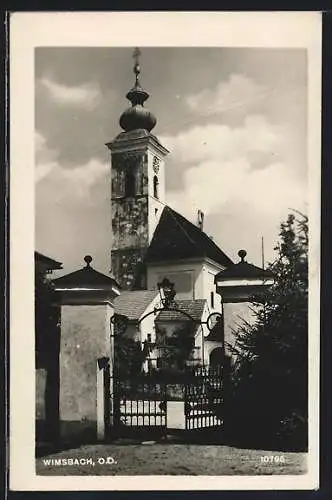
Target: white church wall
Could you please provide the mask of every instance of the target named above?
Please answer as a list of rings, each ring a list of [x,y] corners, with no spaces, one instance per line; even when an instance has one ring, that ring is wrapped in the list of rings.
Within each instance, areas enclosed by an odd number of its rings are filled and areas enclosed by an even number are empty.
[[[165,171],[165,163],[161,154],[156,153],[152,150],[148,150],[147,154],[148,156],[148,193],[149,197],[148,202],[149,206],[148,209],[149,241],[150,243],[158,223],[166,201]],[[156,176],[158,180],[157,193],[155,193],[154,184],[154,179]],[[157,197],[154,195],[157,194]]]
[[[220,272],[222,268],[216,265],[211,262],[205,262],[203,267],[202,274],[202,297],[196,297],[199,298],[204,298],[208,301],[209,307],[211,312],[220,312],[222,311],[220,294],[219,296],[216,292],[216,286],[214,282],[215,275]],[[213,292],[213,298],[210,296]]]
[[[155,316],[156,315],[152,314],[143,319],[140,325],[140,338],[141,342],[147,341],[148,339],[148,335],[151,335],[151,342],[155,342]]]
[[[148,197],[148,221],[149,229],[148,233],[149,243],[151,242],[152,238],[161,216],[164,206],[165,205],[158,200],[152,197]]]
[[[147,338],[148,334],[151,334],[151,341],[154,342],[155,340],[155,322],[156,316],[155,314],[151,314],[154,310],[159,304],[160,300],[159,292],[146,308],[139,318],[140,322],[140,329],[141,335],[140,339],[143,343]]]
[[[143,313],[140,318],[139,329],[140,340],[142,343],[149,340],[148,336],[150,335],[150,342],[155,343],[156,341],[156,330],[155,323],[156,315],[151,313],[153,312],[155,307],[159,304],[160,300],[160,295],[156,293],[156,297],[152,300]],[[153,349],[150,353],[148,357],[143,364],[143,371],[148,371],[149,366],[156,368],[157,362],[157,350]]]
[[[155,175],[158,177],[158,199],[163,203],[165,203],[166,195],[165,170],[165,162],[163,156],[159,153],[157,153],[152,150],[148,150],[148,175],[149,179],[148,192],[149,196],[154,197],[154,188],[153,179]],[[157,157],[157,163],[156,159]]]
[[[158,285],[156,284],[166,277],[172,282],[174,282],[176,293],[176,299],[180,300],[204,298],[203,287],[203,277],[202,273],[203,267],[201,262],[190,262],[187,261],[175,263],[171,262],[157,265],[149,265],[147,276],[148,289],[153,290],[158,290]]]

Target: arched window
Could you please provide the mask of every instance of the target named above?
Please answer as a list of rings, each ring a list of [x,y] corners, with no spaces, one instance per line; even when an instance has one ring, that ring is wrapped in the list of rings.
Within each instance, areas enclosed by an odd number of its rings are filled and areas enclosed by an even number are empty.
[[[136,192],[135,185],[135,177],[133,173],[132,172],[128,172],[126,173],[125,182],[125,196],[135,196],[135,190]]]
[[[213,367],[221,366],[223,363],[223,349],[220,347],[213,349],[210,354],[210,366]]]
[[[159,198],[158,193],[158,189],[159,181],[157,176],[155,175],[153,179],[153,189],[154,197],[158,199]]]

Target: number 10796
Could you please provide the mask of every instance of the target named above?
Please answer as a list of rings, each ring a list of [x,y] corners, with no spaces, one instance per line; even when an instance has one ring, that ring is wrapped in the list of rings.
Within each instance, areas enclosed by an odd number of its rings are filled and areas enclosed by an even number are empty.
[[[281,455],[264,455],[260,457],[261,464],[262,463],[285,463],[285,456]]]

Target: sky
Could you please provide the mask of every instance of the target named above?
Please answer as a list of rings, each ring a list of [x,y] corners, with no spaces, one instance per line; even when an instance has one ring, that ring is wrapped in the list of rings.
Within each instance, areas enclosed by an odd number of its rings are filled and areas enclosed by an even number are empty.
[[[204,229],[231,259],[238,261],[237,251],[242,248],[247,249],[247,260],[257,265],[262,265],[262,236],[264,240],[265,263],[274,260],[280,225],[292,208],[307,214],[307,62],[305,49],[237,48],[161,48],[143,47],[141,51],[141,84],[151,95],[145,105],[158,119],[153,132],[170,151],[166,161],[166,201],[172,207],[195,223],[198,208],[205,212]],[[63,274],[83,266],[86,253],[93,256],[93,267],[105,273],[110,272],[111,230],[110,177],[110,154],[106,146],[121,130],[118,121],[121,114],[129,104],[124,96],[134,83],[132,49],[108,47],[41,48],[35,50],[35,242],[37,250],[63,263]]]

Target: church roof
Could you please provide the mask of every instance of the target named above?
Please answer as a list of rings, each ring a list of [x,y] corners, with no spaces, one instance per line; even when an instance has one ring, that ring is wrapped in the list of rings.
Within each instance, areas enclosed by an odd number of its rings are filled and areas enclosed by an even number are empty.
[[[87,265],[83,268],[55,279],[54,282],[57,288],[71,288],[75,287],[88,288],[95,286],[101,287],[117,285],[117,284],[114,278],[101,273],[97,271],[89,265],[92,260],[91,256],[86,256],[85,261]]]
[[[198,299],[194,300],[180,300],[176,301],[176,306],[173,307],[188,314],[196,321],[200,321],[203,314],[206,301],[205,299]],[[160,312],[157,317],[156,322],[180,321],[188,320],[190,319],[180,312],[172,310],[166,310]]]
[[[231,260],[215,243],[207,234],[184,217],[169,207],[165,206],[147,252],[146,259],[148,263],[200,257],[206,257],[226,267],[234,264]]]
[[[117,314],[127,316],[131,320],[138,320],[142,315],[146,309],[159,292],[155,290],[154,291],[148,290],[140,290],[136,291],[123,291],[119,296],[115,298],[114,303],[114,313]]]

